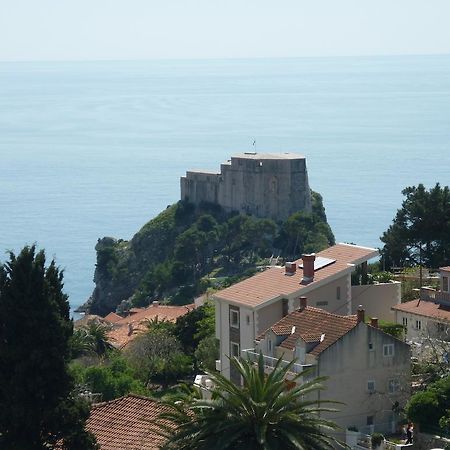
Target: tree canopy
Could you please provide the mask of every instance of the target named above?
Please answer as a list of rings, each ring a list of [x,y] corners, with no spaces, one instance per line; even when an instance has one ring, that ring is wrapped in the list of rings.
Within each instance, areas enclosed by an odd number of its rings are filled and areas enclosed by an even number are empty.
[[[450,194],[448,186],[442,187],[437,183],[434,187],[428,190],[421,184],[405,188],[402,192],[405,197],[401,207],[397,212],[392,224],[380,239],[384,244],[382,251],[382,257],[386,268],[397,266],[402,267],[420,265],[435,268],[446,265],[450,262]]]
[[[209,280],[216,278],[224,279],[235,276],[266,262],[273,255],[292,260],[299,257],[304,252],[319,251],[334,243],[334,236],[327,222],[321,196],[312,191],[312,212],[296,212],[286,221],[277,221],[224,211],[220,206],[206,203],[196,206],[184,201],[171,206],[149,222],[129,241],[103,238],[96,244],[97,262],[95,276],[96,287],[92,297],[90,312],[103,315],[115,309],[123,299],[129,299],[133,306],[143,306],[154,300],[166,299],[175,304],[183,304],[191,302],[193,298],[206,290]]]
[[[172,397],[165,402],[171,412],[162,413],[159,418],[153,425],[158,432],[168,440],[162,448],[168,450],[205,450],[213,448],[219,450],[238,449],[253,450],[295,449],[312,450],[331,450],[336,441],[326,433],[337,429],[335,424],[320,417],[320,413],[329,410],[321,405],[331,402],[322,400],[318,406],[317,397],[311,396],[312,400],[307,400],[309,394],[313,394],[322,388],[321,383],[322,377],[301,384],[300,378],[306,374],[297,374],[292,381],[300,383],[289,389],[285,378],[293,363],[282,368],[280,359],[271,374],[267,375],[264,369],[263,355],[256,365],[248,361],[231,360],[242,377],[243,387],[238,386],[220,374],[214,373],[209,374],[214,386],[211,400],[202,399],[200,395],[183,395],[177,398]]]
[[[57,441],[62,442],[66,449],[87,449],[96,448],[94,437],[84,431],[84,423],[89,413],[88,405],[73,394],[74,384],[66,366],[70,358],[70,340],[73,329],[69,314],[68,296],[63,293],[63,275],[53,260],[46,268],[44,251],[37,252],[34,246],[24,248],[17,257],[11,252],[9,261],[0,267],[0,406],[0,448],[37,450],[54,446]]]
[[[448,376],[432,383],[423,391],[415,393],[410,399],[407,405],[406,410],[407,416],[416,423],[419,423],[423,429],[439,427],[440,418],[444,418],[448,422],[448,417],[450,409],[450,377]]]

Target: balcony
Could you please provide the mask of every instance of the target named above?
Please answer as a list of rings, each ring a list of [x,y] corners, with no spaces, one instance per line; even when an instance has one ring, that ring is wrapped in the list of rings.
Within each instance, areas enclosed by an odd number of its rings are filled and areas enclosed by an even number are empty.
[[[255,349],[246,349],[241,352],[243,358],[255,363],[259,360],[260,353],[255,351]],[[271,370],[276,366],[278,359],[263,354],[264,365],[266,369]],[[296,374],[298,374],[313,366],[313,365],[309,364],[305,365],[295,363],[290,368],[289,372]],[[282,360],[280,366],[285,368],[290,362],[290,361]]]
[[[450,293],[448,292],[437,291],[431,288],[426,288],[426,287],[420,289],[420,299],[425,301],[429,301],[433,302],[438,303],[444,306],[450,306]]]

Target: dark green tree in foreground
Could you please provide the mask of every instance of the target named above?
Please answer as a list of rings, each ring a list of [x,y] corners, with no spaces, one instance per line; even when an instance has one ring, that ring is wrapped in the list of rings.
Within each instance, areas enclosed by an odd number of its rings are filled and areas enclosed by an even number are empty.
[[[382,255],[385,267],[400,266],[398,267],[421,265],[432,268],[436,268],[446,265],[450,262],[450,192],[448,186],[442,187],[438,183],[428,191],[422,184],[406,188],[401,192],[406,197],[396,215],[392,224],[380,239],[384,244]]]
[[[35,450],[53,447],[57,441],[66,449],[97,449],[94,438],[83,429],[90,409],[82,400],[72,395],[73,382],[67,371],[67,366],[70,356],[69,342],[73,329],[69,314],[68,296],[63,293],[63,276],[53,261],[46,268],[44,251],[36,252],[35,246],[24,248],[17,257],[11,252],[9,261],[0,267],[0,448],[12,450]]]
[[[209,374],[214,384],[212,400],[202,400],[199,395],[186,395],[179,398],[172,398],[165,402],[171,412],[162,413],[152,427],[168,440],[162,448],[168,450],[205,450],[209,449],[224,450],[263,450],[282,449],[319,450],[334,449],[333,444],[338,442],[326,433],[337,429],[335,424],[320,417],[321,412],[332,410],[318,406],[317,400],[306,400],[311,393],[311,399],[322,387],[323,378],[317,378],[289,389],[285,379],[294,362],[282,368],[280,359],[271,374],[265,374],[263,358],[261,354],[257,366],[247,361],[231,360],[243,378],[243,387],[237,386],[232,382],[219,374]],[[298,381],[305,373],[294,376],[293,381]]]

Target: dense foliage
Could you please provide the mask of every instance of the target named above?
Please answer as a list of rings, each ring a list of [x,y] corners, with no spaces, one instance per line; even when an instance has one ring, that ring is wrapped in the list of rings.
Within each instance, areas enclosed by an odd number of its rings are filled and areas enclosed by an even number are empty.
[[[175,323],[157,317],[146,321],[144,329],[123,350],[114,349],[108,339],[108,327],[93,320],[76,328],[71,341],[73,362],[71,362],[70,369],[80,391],[93,394],[96,400],[110,400],[131,393],[146,395],[160,395],[160,387],[164,391],[170,387],[176,386],[179,381],[191,377],[201,369],[215,369],[215,362],[219,355],[218,342],[214,334],[214,304],[208,301],[203,305],[178,318]]]
[[[422,184],[406,188],[401,192],[406,197],[396,215],[391,226],[383,234],[381,239],[384,244],[382,251],[382,257],[386,268],[394,266],[403,267],[421,265],[432,268],[436,268],[446,265],[450,262],[450,192],[448,186],[442,187],[438,184],[428,191]]]
[[[439,422],[442,417],[447,418],[447,423],[450,419],[448,417],[450,409],[450,377],[448,376],[432,383],[423,391],[418,392],[411,397],[407,405],[406,410],[409,419],[416,423],[420,424],[423,429],[439,427]]]
[[[131,393],[145,395],[149,395],[149,391],[145,386],[128,362],[125,357],[116,351],[110,351],[100,360],[94,360],[83,364],[83,360],[73,361],[70,367],[72,374],[78,385],[80,390],[85,390],[99,396],[96,400],[108,401],[125,395]]]
[[[266,375],[262,354],[257,365],[235,359],[231,361],[242,376],[243,384],[242,388],[219,374],[210,374],[214,384],[212,400],[203,400],[200,395],[187,395],[171,398],[165,402],[171,412],[161,414],[152,427],[167,439],[164,449],[208,450],[213,448],[218,450],[239,449],[253,450],[292,449],[314,450],[333,449],[334,440],[326,433],[336,428],[335,424],[320,417],[320,412],[328,410],[322,406],[330,402],[321,400],[319,407],[317,400],[305,400],[309,393],[313,397],[321,387],[320,382],[324,379],[315,379],[288,389],[285,378],[293,363],[282,368],[279,361],[270,375]],[[297,374],[293,380],[298,382],[304,374]]]
[[[84,431],[84,424],[89,413],[88,406],[73,392],[74,384],[67,367],[70,357],[70,339],[72,335],[72,323],[69,317],[69,305],[67,296],[63,292],[63,276],[53,261],[46,268],[44,251],[37,252],[34,246],[24,248],[17,257],[11,253],[9,261],[0,268],[0,447],[13,450],[53,448],[56,442],[62,440],[66,449],[87,449],[96,448],[94,437]]]
[[[104,238],[97,243],[97,263],[95,276],[96,286],[92,298],[91,312],[101,314],[114,310],[122,299],[131,299],[130,303],[136,306],[143,306],[155,299],[167,299],[172,303],[186,304],[209,286],[212,280],[219,285],[228,278],[255,268],[257,264],[274,255],[289,259],[298,258],[302,252],[319,251],[334,243],[334,237],[327,223],[321,195],[312,193],[312,213],[301,212],[295,213],[284,222],[278,222],[235,213],[226,213],[217,205],[203,204],[198,207],[183,201],[171,206],[148,223],[129,241]]]
[[[181,345],[177,338],[170,331],[163,329],[158,329],[154,330],[150,330],[139,335],[126,347],[125,354],[127,359],[146,387],[152,383],[160,384],[166,388],[170,383],[174,383],[180,378],[192,372],[192,359],[183,353]]]

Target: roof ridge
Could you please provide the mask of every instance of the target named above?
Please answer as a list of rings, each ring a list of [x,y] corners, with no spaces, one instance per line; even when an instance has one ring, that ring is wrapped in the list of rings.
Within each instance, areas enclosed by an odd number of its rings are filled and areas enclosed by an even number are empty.
[[[111,404],[116,403],[129,397],[146,400],[150,400],[154,402],[158,402],[154,398],[132,393],[127,394],[117,398],[102,402],[92,404],[92,408],[98,408],[106,406]]]
[[[321,308],[316,307],[307,305],[306,308],[307,309],[318,311],[318,312],[334,316],[338,317],[342,317],[345,318],[355,316],[356,318],[356,315],[342,315],[327,311]],[[300,311],[301,312],[298,308],[296,311]]]

